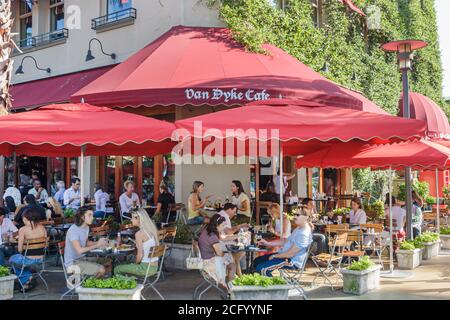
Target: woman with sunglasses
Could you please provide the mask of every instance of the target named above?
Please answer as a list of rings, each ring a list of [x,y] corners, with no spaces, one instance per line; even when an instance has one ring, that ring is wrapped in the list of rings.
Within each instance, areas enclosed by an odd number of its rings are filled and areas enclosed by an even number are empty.
[[[297,213],[295,216],[295,223],[297,226],[292,233],[287,239],[283,238],[273,241],[260,240],[257,244],[269,247],[282,247],[282,249],[275,253],[259,257],[254,260],[255,270],[265,276],[271,277],[274,270],[283,269],[291,269],[302,268],[303,265],[307,256],[308,250],[312,242],[312,231],[306,216]]]
[[[157,271],[158,263],[158,258],[150,258],[153,247],[159,245],[158,232],[157,228],[144,209],[131,210],[131,220],[134,227],[138,227],[139,231],[135,234],[136,250],[136,254],[135,263],[120,265],[114,268],[114,274],[129,274],[141,277],[145,277],[148,270],[150,275],[151,274]]]

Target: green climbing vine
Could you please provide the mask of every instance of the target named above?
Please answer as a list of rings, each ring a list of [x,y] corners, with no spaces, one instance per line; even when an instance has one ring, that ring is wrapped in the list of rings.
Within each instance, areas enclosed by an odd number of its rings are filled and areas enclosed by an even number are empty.
[[[242,43],[249,51],[262,52],[262,43],[270,43],[283,49],[318,72],[327,60],[329,64],[329,72],[323,75],[342,85],[359,91],[390,113],[396,114],[398,109],[398,101],[401,90],[401,80],[394,54],[387,54],[380,49],[380,44],[388,41],[409,38],[417,38],[429,42],[428,47],[416,53],[411,80],[411,89],[426,95],[434,100],[450,115],[450,107],[442,98],[442,74],[434,4],[434,0],[352,0],[356,5],[367,12],[376,6],[381,14],[379,28],[365,28],[366,20],[358,14],[350,10],[338,0],[323,0],[325,22],[318,28],[313,21],[313,8],[310,0],[289,0],[289,7],[283,11],[273,5],[274,0],[204,0],[209,5],[218,6],[221,19],[228,24],[236,40]]]

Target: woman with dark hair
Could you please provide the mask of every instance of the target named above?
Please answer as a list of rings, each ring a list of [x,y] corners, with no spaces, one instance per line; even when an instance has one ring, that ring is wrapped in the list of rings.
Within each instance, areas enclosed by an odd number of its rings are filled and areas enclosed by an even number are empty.
[[[5,199],[5,206],[9,211],[9,213],[13,213],[15,212],[17,207],[16,206],[14,199],[12,196],[7,196]]]
[[[232,199],[232,203],[237,206],[238,210],[238,218],[240,214],[246,217],[251,218],[252,214],[251,213],[250,200],[248,196],[246,194],[243,187],[242,183],[238,180],[233,180],[231,185]]]
[[[188,199],[188,219],[187,224],[192,225],[206,223],[208,223],[209,219],[206,215],[202,213],[200,209],[204,208],[208,199],[212,196],[209,195],[204,198],[206,199],[201,199],[200,195],[204,190],[204,183],[200,181],[194,181],[193,185],[193,189]]]
[[[220,239],[220,234],[224,233],[226,226],[226,221],[224,217],[218,214],[215,214],[206,226],[201,232],[198,241],[200,251],[204,270],[220,284],[228,289],[226,278],[228,274],[228,282],[234,279],[236,268],[232,255],[228,253],[224,253],[221,248]]]
[[[166,184],[165,183],[161,183],[159,189],[160,189],[160,193],[157,200],[157,207],[155,211],[155,215],[156,215],[160,214],[162,218],[161,222],[173,222],[176,216],[176,214],[171,214],[176,211],[173,211],[169,212],[170,205],[175,204],[175,200],[174,196],[170,193]]]
[[[351,206],[352,208],[349,213],[349,223],[352,224],[365,224],[367,220],[367,217],[365,212],[362,208],[362,204],[360,199],[358,198],[353,198],[351,201]]]
[[[67,231],[65,244],[64,257],[65,264],[67,268],[73,266],[72,270],[75,270],[76,274],[94,276],[98,278],[102,277],[106,272],[105,267],[97,262],[97,258],[89,258],[85,257],[86,253],[94,249],[105,247],[107,243],[107,238],[102,238],[95,242],[89,241],[88,239],[90,227],[94,219],[94,215],[93,211],[86,207],[80,207],[75,215],[75,222]]]
[[[14,266],[14,270],[25,290],[31,289],[31,285],[32,277],[31,272],[28,268],[34,265],[37,265],[41,263],[45,253],[43,249],[29,249],[25,253],[27,241],[42,238],[47,238],[47,232],[44,226],[39,224],[40,214],[37,210],[31,208],[24,211],[22,218],[24,225],[23,227],[19,229],[18,248],[19,253],[12,256],[9,261]],[[22,271],[22,266],[23,264],[26,268]]]

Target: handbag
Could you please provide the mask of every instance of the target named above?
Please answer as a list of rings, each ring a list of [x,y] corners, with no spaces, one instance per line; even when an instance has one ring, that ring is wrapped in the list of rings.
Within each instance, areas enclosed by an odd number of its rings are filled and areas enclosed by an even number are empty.
[[[188,270],[202,270],[203,268],[203,261],[199,253],[198,256],[194,256],[194,249],[192,246],[188,257],[186,259],[186,266]]]

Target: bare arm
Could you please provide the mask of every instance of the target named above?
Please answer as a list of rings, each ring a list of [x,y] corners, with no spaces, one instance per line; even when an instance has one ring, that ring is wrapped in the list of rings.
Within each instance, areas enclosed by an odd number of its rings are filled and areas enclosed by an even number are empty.
[[[92,250],[100,247],[105,245],[106,243],[106,239],[102,238],[97,242],[88,242],[86,246],[87,247],[82,247],[80,244],[79,240],[72,240],[71,242],[74,248],[78,255],[81,255],[88,252]]]
[[[155,215],[160,214],[161,212],[162,205],[161,203],[157,203],[157,207],[155,211]]]
[[[135,234],[136,245],[136,250],[137,248],[136,255],[136,262],[137,264],[141,263],[141,262],[143,258],[143,235],[141,231],[140,231]]]
[[[23,250],[25,239],[25,233],[24,228],[22,228],[19,230],[18,247],[18,252],[21,253],[23,252]]]
[[[300,250],[296,245],[292,245],[290,249],[287,251],[283,253],[279,253],[272,256],[274,258],[278,258],[282,259],[287,258],[291,258],[297,254]]]
[[[221,250],[220,243],[217,243],[213,245],[214,250],[217,256],[223,257],[224,256],[224,252]]]

